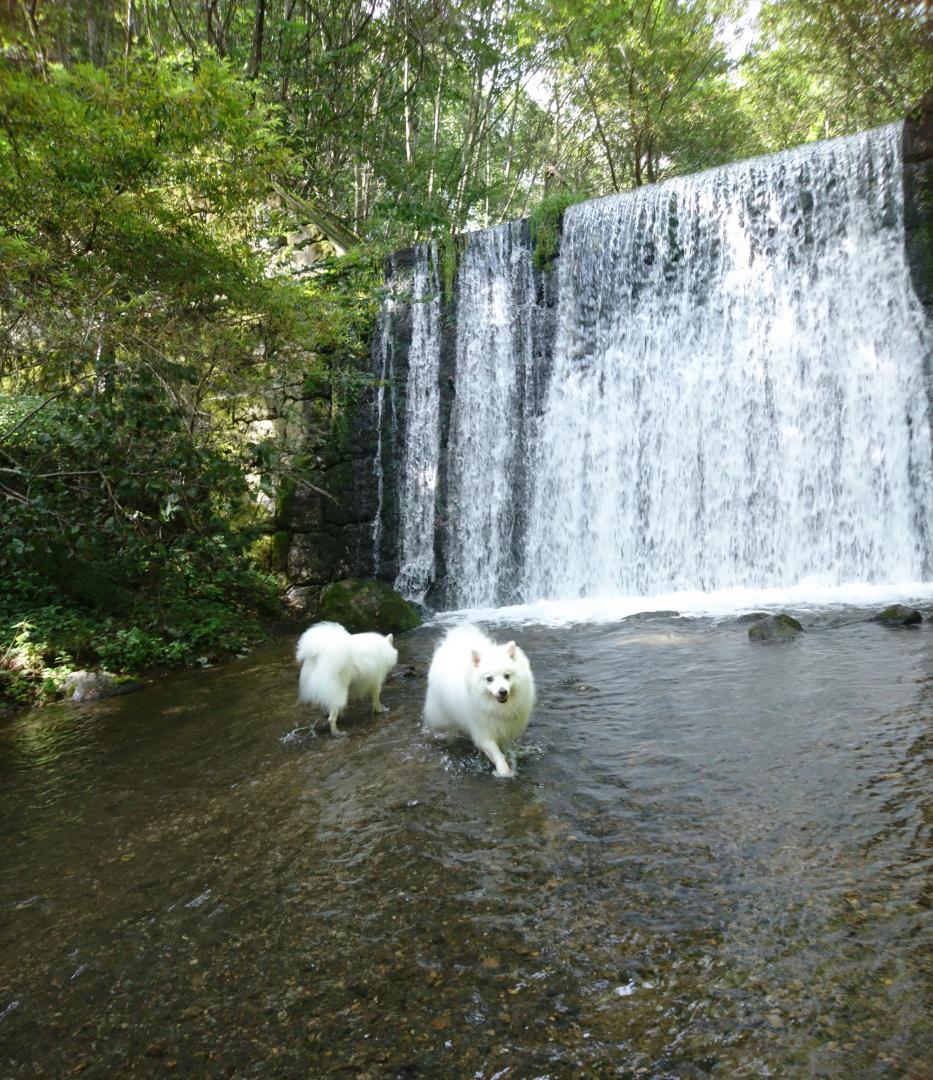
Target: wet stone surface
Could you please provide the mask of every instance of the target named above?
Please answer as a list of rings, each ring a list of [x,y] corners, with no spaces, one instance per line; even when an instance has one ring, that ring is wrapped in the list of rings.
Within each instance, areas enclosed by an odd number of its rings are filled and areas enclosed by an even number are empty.
[[[739,620],[551,629],[502,628],[525,647],[538,676],[540,702],[519,751],[517,779],[498,781],[471,747],[434,745],[420,730],[423,678],[390,679],[383,696],[391,713],[374,719],[360,706],[346,716],[347,737],[287,735],[309,719],[297,702],[292,639],[223,668],[165,679],[143,694],[32,712],[0,730],[0,1074],[5,1076],[545,1077],[923,1077],[932,1054],[923,1006],[931,953],[927,917],[930,862],[922,831],[930,777],[933,635],[927,622],[907,636],[850,617],[807,626],[794,649],[756,650]],[[399,639],[400,670],[425,671],[438,630],[427,627]]]

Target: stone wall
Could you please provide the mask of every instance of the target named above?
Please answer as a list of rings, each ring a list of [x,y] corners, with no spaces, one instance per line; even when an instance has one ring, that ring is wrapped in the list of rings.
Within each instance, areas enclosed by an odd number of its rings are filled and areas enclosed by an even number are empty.
[[[903,146],[905,209],[905,226],[907,253],[916,292],[930,315],[933,316],[933,91],[930,91],[919,106],[909,115],[904,125]]]
[[[376,507],[372,473],[377,434],[372,423],[372,379],[366,376],[350,392],[353,398],[350,408],[335,405],[333,387],[321,384],[298,404],[304,419],[304,438],[296,450],[293,472],[301,478],[284,483],[276,513],[276,543],[287,579],[286,603],[297,616],[316,616],[323,587],[344,577],[365,576],[370,563],[372,525]]]
[[[928,326],[933,326],[933,89],[905,120],[903,140],[905,215],[905,240],[907,256],[915,291],[926,312]],[[928,349],[925,362],[930,415],[933,419],[933,349]]]

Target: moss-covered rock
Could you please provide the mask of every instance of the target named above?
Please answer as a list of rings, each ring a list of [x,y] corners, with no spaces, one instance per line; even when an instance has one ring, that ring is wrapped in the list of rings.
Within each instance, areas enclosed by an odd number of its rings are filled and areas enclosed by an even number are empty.
[[[104,671],[79,670],[69,673],[62,684],[62,692],[65,698],[75,703],[90,702],[141,689],[141,683],[136,680]]]
[[[922,623],[922,614],[914,608],[899,604],[893,604],[872,617],[871,621],[877,622],[887,626],[899,626],[916,625]]]
[[[786,613],[779,613],[775,615],[768,615],[753,623],[750,627],[748,633],[749,639],[754,642],[763,643],[784,642],[792,640],[804,631],[800,622]]]
[[[390,587],[378,581],[365,579],[346,579],[326,587],[321,598],[320,615],[322,619],[339,623],[352,633],[375,631],[385,634],[405,632],[420,625],[421,619],[415,608]]]

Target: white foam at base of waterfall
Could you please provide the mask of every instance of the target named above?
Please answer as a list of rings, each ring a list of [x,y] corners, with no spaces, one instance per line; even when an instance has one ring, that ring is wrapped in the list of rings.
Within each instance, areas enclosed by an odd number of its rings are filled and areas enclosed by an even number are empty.
[[[861,611],[863,618],[894,603],[916,606],[933,604],[933,582],[908,582],[872,585],[860,583],[828,585],[808,579],[788,588],[733,588],[709,592],[686,590],[643,596],[609,596],[559,600],[540,600],[524,604],[454,609],[437,614],[432,620],[440,625],[455,624],[466,621],[514,626],[535,625],[562,627],[578,624],[614,623],[631,616],[650,612],[674,612],[684,618],[724,618],[757,611],[772,612],[787,610],[799,615],[809,610],[826,613],[836,609]]]

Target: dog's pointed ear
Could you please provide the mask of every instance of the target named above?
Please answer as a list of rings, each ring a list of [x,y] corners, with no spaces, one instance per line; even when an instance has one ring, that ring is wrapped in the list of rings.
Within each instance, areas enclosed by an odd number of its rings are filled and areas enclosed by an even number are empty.
[[[386,636],[386,640],[391,646],[393,643],[393,634],[391,633]]]
[[[471,650],[471,656],[473,664],[476,668],[479,666],[481,658],[480,653],[476,650]]]
[[[507,653],[510,659],[514,661],[517,657],[517,647],[515,641],[510,641],[505,646]]]

